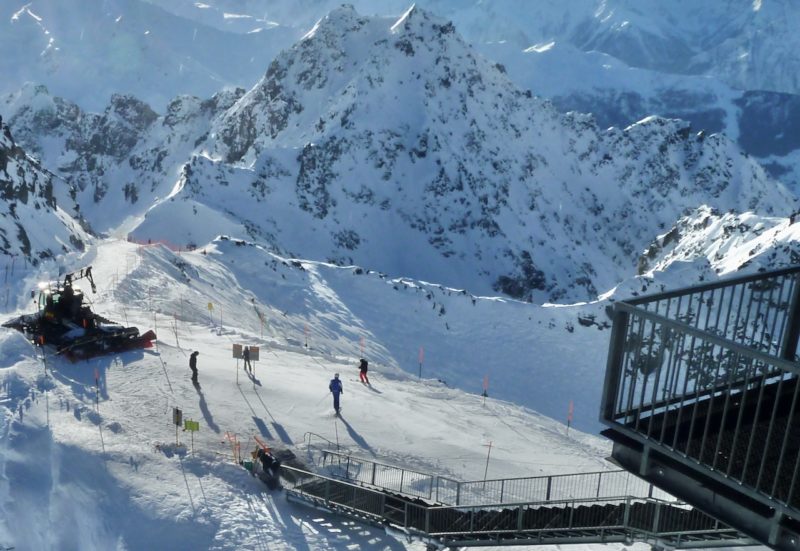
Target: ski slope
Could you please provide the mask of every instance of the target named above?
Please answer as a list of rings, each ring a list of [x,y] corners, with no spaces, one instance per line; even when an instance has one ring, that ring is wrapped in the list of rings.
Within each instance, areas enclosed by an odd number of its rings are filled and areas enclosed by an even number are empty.
[[[0,546],[17,549],[308,549],[424,549],[424,544],[397,539],[381,530],[290,503],[233,463],[225,432],[237,433],[244,454],[255,448],[254,436],[301,456],[306,438],[327,439],[363,457],[468,480],[529,476],[609,469],[609,442],[567,427],[530,409],[448,387],[434,378],[418,377],[384,360],[392,354],[356,337],[365,331],[341,309],[318,310],[304,318],[294,315],[315,296],[319,302],[333,302],[338,296],[318,278],[313,285],[281,288],[284,304],[263,305],[258,294],[297,267],[277,263],[271,277],[248,276],[247,262],[256,254],[246,246],[220,242],[204,251],[177,254],[161,246],[139,246],[122,241],[106,241],[74,264],[91,262],[99,289],[92,299],[96,312],[142,329],[155,328],[160,338],[155,348],[72,364],[57,356],[43,356],[18,333],[2,329],[0,341]],[[234,342],[262,347],[253,379],[239,370],[230,350]],[[192,442],[189,432],[176,435],[185,448],[178,448],[171,412],[175,406],[201,425]],[[334,417],[327,383],[337,371],[344,381],[342,418]],[[371,390],[357,381],[361,345],[370,361]],[[191,384],[187,356],[198,349],[199,390]],[[16,271],[20,290],[44,273]],[[350,327],[350,334],[332,334],[331,327]],[[268,323],[262,328],[256,310],[261,308]]]

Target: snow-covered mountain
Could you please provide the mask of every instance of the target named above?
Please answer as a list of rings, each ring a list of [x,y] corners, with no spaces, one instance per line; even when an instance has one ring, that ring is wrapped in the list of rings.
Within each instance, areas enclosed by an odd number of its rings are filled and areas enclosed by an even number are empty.
[[[83,251],[91,239],[80,225],[59,206],[54,193],[58,178],[44,168],[16,143],[8,126],[0,121],[0,229],[0,253],[12,257],[17,257],[20,264],[27,262],[37,264],[44,259],[51,259],[58,255],[76,251]]]
[[[673,225],[685,210],[705,203],[713,208],[788,216],[795,199],[732,143],[720,135],[693,134],[685,122],[651,118],[625,129],[600,130],[589,116],[559,113],[547,102],[517,88],[500,67],[474,53],[451,24],[415,7],[398,19],[361,16],[348,6],[328,14],[305,38],[273,60],[263,79],[248,91],[229,91],[206,101],[187,97],[176,98],[162,117],[130,96],[115,96],[102,115],[85,115],[75,105],[66,110],[73,119],[65,121],[57,102],[39,87],[6,97],[5,106],[11,125],[29,129],[23,138],[76,189],[83,215],[97,231],[108,232],[119,215],[148,216],[133,234],[139,240],[167,240],[179,246],[202,244],[222,232],[247,236],[287,255],[351,264],[485,294],[500,292],[535,302],[592,299],[635,271],[638,254],[659,232]],[[163,236],[164,218],[184,220]]]
[[[792,2],[745,2],[721,0],[699,4],[683,1],[672,3],[586,0],[527,2],[516,0],[481,1],[421,0],[417,5],[455,23],[456,28],[477,51],[502,64],[519,87],[552,100],[559,109],[594,113],[600,126],[626,126],[652,114],[689,120],[697,131],[724,132],[793,189],[800,187],[800,151],[794,137],[799,113],[794,65],[794,23],[800,15]],[[134,95],[162,114],[170,100],[181,94],[209,97],[224,86],[249,88],[259,79],[275,54],[293,43],[340,2],[336,0],[270,1],[263,0],[196,2],[188,0],[57,2],[52,0],[12,1],[0,6],[0,49],[14,54],[0,59],[0,94],[15,92],[26,81],[44,84],[54,94],[91,111],[102,111],[113,94]],[[402,14],[410,4],[402,0],[352,0],[360,14]]]
[[[83,109],[100,110],[113,94],[133,94],[160,111],[178,94],[191,94],[208,97],[225,86],[251,86],[278,51],[301,36],[301,31],[266,23],[253,25],[248,32],[228,32],[174,15],[142,0],[8,0],[0,5],[0,63],[0,94],[14,92],[27,81],[45,85],[57,95],[79,103]]]
[[[261,1],[160,2],[167,11],[136,1],[16,2],[0,28],[1,74],[12,75],[0,101],[0,182],[7,209],[0,213],[0,267],[6,275],[5,313],[11,318],[36,282],[92,264],[100,292],[90,298],[100,315],[158,333],[157,348],[72,364],[36,350],[17,333],[0,329],[0,547],[101,549],[216,548],[422,550],[423,544],[287,504],[227,460],[226,431],[236,432],[251,450],[253,435],[297,452],[313,437],[376,459],[458,478],[513,477],[605,469],[608,444],[559,423],[574,412],[573,427],[595,432],[610,331],[606,310],[611,300],[799,261],[795,198],[738,147],[744,136],[760,147],[746,110],[780,119],[774,95],[735,91],[703,76],[666,77],[653,71],[669,47],[680,64],[699,59],[691,38],[711,15],[680,0],[672,6],[622,2],[598,2],[432,1],[425,6],[462,7],[454,24],[417,6],[397,17],[363,16],[350,7],[336,8],[275,57],[276,45],[249,30],[285,31],[297,8],[308,21],[329,0],[310,0],[263,9]],[[525,89],[553,89],[557,107],[571,101],[622,107],[620,117],[655,107],[703,125],[702,113],[736,135],[697,132],[685,121],[650,116],[623,128],[607,128],[602,115],[565,114]],[[518,67],[475,52],[504,49],[503,40],[539,64],[538,82],[519,86]],[[172,406],[201,422],[194,455],[173,444]],[[261,345],[262,358],[249,381],[231,358],[231,343]],[[344,417],[331,416],[326,383],[335,371],[345,378]],[[563,51],[583,62],[562,87],[553,68]],[[572,84],[581,75],[595,83],[595,71],[611,81],[584,97]],[[668,19],[685,8],[691,28],[655,23],[642,5]],[[189,386],[186,355],[200,349],[200,389]],[[355,382],[358,357],[369,357],[373,389]],[[639,98],[624,95],[624,74],[636,75]],[[111,76],[99,87],[89,60]],[[772,137],[792,154],[792,135]],[[165,46],[160,58],[148,41],[154,36]],[[603,46],[619,57],[580,51]],[[38,44],[39,58],[21,44]],[[261,64],[248,83],[245,70]],[[652,69],[629,71],[635,62]],[[638,47],[641,60],[626,59]]]

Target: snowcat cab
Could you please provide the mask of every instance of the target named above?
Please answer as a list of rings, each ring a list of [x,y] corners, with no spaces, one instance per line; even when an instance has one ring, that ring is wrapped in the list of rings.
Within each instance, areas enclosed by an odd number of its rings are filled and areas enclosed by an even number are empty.
[[[87,278],[91,286],[92,291],[96,294],[96,286],[93,280],[91,266],[72,274],[67,274],[62,282],[56,284],[48,283],[40,283],[38,287],[38,311],[43,318],[48,321],[71,321],[85,327],[88,321],[93,318],[90,307],[83,305],[84,296],[83,291],[72,283],[75,279]]]
[[[2,326],[16,329],[31,337],[36,345],[53,345],[59,354],[64,354],[73,361],[138,348],[150,347],[156,336],[152,329],[141,335],[136,327],[124,327],[93,312],[88,304],[84,304],[84,292],[72,282],[87,278],[93,293],[97,293],[91,266],[77,272],[67,274],[61,282],[39,283],[38,290],[30,293],[37,305],[37,313],[23,315],[5,322]]]

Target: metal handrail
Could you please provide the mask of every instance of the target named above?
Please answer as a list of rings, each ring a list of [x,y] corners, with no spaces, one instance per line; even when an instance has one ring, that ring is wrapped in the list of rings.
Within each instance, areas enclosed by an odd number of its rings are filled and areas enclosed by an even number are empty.
[[[694,527],[680,515],[694,512],[683,504],[667,502],[655,498],[624,496],[511,503],[460,506],[432,505],[410,500],[388,504],[388,499],[398,499],[390,494],[326,476],[286,467],[292,475],[293,482],[286,484],[287,494],[329,507],[336,511],[377,523],[401,528],[408,534],[426,538],[494,538],[506,535],[526,535],[558,533],[577,542],[592,538],[598,541],[608,541],[608,537],[648,541],[665,537],[676,543],[690,535],[729,544],[731,537],[737,537],[740,544],[746,544],[738,533],[708,517],[706,526]],[[682,511],[673,526],[660,527],[662,518],[658,511]],[[544,520],[549,519],[546,526],[538,526],[525,521],[529,514],[544,514]],[[638,503],[644,510],[633,508]],[[603,505],[595,510],[594,505]]]
[[[705,341],[727,348],[739,354],[761,362],[771,364],[784,370],[793,372],[800,375],[800,366],[796,363],[771,355],[722,337],[710,332],[701,330],[686,324],[625,303],[617,303],[616,308],[634,315],[693,336],[701,338]]]
[[[338,466],[344,466],[344,475],[332,471],[327,474],[333,478],[353,481],[389,491],[426,499],[433,502],[453,506],[468,506],[488,504],[548,501],[553,502],[563,495],[565,499],[615,497],[621,495],[631,495],[637,497],[661,497],[666,500],[675,500],[672,496],[624,470],[614,470],[539,476],[465,481],[460,481],[447,477],[407,469],[329,450],[323,450],[323,467],[326,455],[339,458]]]
[[[740,284],[745,285],[752,282],[773,279],[787,275],[797,274],[800,273],[800,267],[795,266],[777,270],[765,274],[763,273],[755,274],[748,276],[733,276],[726,278],[722,278],[717,281],[693,286],[690,290],[694,293],[703,293],[707,291],[728,287]],[[630,305],[637,305],[655,302],[687,295],[687,289],[684,288],[665,292],[627,299],[623,303]]]

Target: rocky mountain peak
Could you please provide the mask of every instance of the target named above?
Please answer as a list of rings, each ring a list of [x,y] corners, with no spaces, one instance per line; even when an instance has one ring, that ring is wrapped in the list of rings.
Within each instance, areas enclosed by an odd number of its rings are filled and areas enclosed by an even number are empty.
[[[79,114],[77,130],[65,139],[67,153],[54,163],[80,193],[82,209],[88,209],[87,195],[100,206],[86,216],[111,225],[111,213],[148,214],[134,235],[184,244],[206,242],[221,233],[240,234],[292,256],[361,266],[484,294],[499,293],[534,302],[593,299],[635,271],[641,252],[688,210],[704,203],[721,211],[753,209],[782,216],[793,210],[792,196],[724,136],[698,134],[685,122],[654,117],[622,129],[601,130],[590,115],[559,113],[551,104],[515,87],[500,67],[474,53],[449,23],[414,7],[399,18],[363,17],[350,8],[342,8],[323,18],[311,33],[275,58],[262,78],[250,91],[228,90],[207,101],[185,96],[172,101],[159,125],[147,105],[128,96],[116,96],[102,115]],[[150,209],[156,197],[170,197]],[[185,226],[172,223],[184,216]]]
[[[34,264],[45,258],[51,258],[56,254],[82,249],[88,237],[76,221],[72,219],[57,206],[54,194],[54,176],[45,170],[16,143],[9,126],[0,122],[0,209],[0,254],[24,257]]]
[[[145,129],[157,119],[158,115],[144,102],[128,94],[113,94],[104,115],[109,119],[114,119],[125,123],[135,130],[140,132]]]

